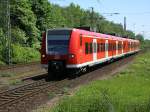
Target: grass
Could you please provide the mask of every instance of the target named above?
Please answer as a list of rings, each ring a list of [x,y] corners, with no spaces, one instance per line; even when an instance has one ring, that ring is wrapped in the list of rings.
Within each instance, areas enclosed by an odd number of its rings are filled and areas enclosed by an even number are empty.
[[[55,96],[55,94],[51,92],[48,93],[48,98],[51,99]]]
[[[15,74],[8,72],[4,72],[6,73],[0,73],[0,77],[11,77],[15,75]]]
[[[0,66],[5,65],[5,63],[4,62],[0,60]]]
[[[66,97],[56,106],[51,110],[47,110],[47,112],[51,111],[54,112],[149,112],[150,110],[150,61],[149,56],[150,58],[150,52],[146,52],[146,53],[139,55],[136,59],[133,64],[132,64],[125,70],[120,73],[114,77],[110,79],[105,80],[101,80],[95,81],[89,84],[90,85],[83,86],[76,92],[74,96],[70,97]]]
[[[18,85],[24,83],[22,81],[18,79],[13,79],[15,80],[10,80],[9,83],[9,85]]]

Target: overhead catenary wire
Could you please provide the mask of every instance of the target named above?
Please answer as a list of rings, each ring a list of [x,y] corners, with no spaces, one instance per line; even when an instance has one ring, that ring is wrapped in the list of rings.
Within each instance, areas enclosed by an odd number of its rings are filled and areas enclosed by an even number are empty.
[[[121,15],[135,15],[139,16],[144,15],[150,15],[150,12],[116,12],[116,14]],[[103,12],[100,14],[111,14],[111,12],[109,13]]]

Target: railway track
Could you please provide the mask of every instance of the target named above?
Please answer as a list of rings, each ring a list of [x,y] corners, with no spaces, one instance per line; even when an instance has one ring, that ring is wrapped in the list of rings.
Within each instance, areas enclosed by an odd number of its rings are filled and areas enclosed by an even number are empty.
[[[41,105],[44,100],[44,96],[46,102],[48,99],[48,97],[46,97],[47,93],[46,92],[54,93],[57,97],[57,94],[64,94],[65,92],[64,88],[73,88],[79,85],[85,84],[93,80],[99,79],[101,77],[102,79],[112,74],[116,73],[121,70],[124,69],[124,66],[131,62],[134,58],[135,57],[134,55],[123,59],[118,60],[120,61],[115,61],[112,63],[104,65],[102,65],[99,67],[97,67],[87,73],[86,74],[79,77],[73,78],[65,78],[59,81],[52,81],[48,82],[44,79],[46,78],[18,87],[10,90],[5,91],[0,93],[0,112],[28,112],[34,108],[38,108],[34,105],[38,103],[40,104],[36,106],[38,106]],[[41,97],[41,100],[37,100],[37,99]],[[42,95],[43,92],[43,97]],[[39,93],[39,97],[38,95]]]
[[[22,86],[9,90],[5,91],[0,93],[0,112],[11,112],[11,107],[13,104],[17,104],[19,102],[24,100],[22,99],[27,99],[46,90],[47,89],[51,91],[55,91],[59,92],[63,90],[60,89],[63,84],[63,83],[67,83],[67,82],[65,79],[61,81],[57,81],[53,82],[55,81],[48,82],[44,80],[42,80],[28,84]]]
[[[40,64],[40,62],[30,62],[32,63],[20,64],[16,64],[3,66],[0,66],[0,71],[3,70],[7,70],[16,68],[20,67],[29,66],[33,65]]]

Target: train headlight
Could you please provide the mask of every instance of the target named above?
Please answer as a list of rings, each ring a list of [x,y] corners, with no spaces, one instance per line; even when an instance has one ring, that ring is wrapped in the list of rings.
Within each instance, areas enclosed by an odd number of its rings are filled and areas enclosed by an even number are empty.
[[[43,58],[47,57],[43,54],[42,57]]]
[[[69,54],[69,58],[74,58],[76,56],[73,54]]]

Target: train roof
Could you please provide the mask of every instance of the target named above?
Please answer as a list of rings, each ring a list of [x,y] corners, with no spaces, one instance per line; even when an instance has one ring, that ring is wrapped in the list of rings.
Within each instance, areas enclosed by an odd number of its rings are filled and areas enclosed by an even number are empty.
[[[52,34],[52,32],[56,33],[60,33],[61,35],[62,32],[65,33],[63,32],[68,33],[72,33],[70,32],[74,31],[78,32],[84,35],[94,36],[104,38],[116,40],[120,40],[124,41],[128,40],[126,41],[136,42],[140,42],[138,40],[126,38],[116,36],[105,34],[94,32],[80,29],[74,28],[58,28],[54,29],[48,29],[47,32],[51,34]]]
[[[93,32],[88,31],[79,29],[73,29],[77,31],[78,31],[83,34],[94,36],[104,38],[116,40],[127,41],[135,42],[139,42],[139,40],[132,39],[120,37],[118,36],[116,36],[105,34]]]

